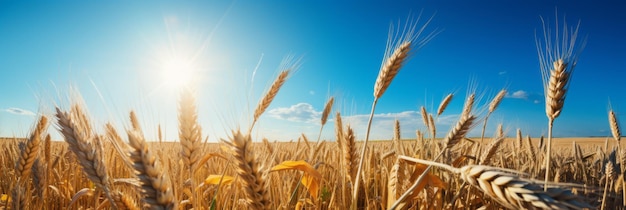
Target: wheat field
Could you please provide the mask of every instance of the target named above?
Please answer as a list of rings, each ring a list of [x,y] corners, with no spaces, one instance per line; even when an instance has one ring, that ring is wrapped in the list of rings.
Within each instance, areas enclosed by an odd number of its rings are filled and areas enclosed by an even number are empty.
[[[612,110],[607,115],[607,127],[613,132],[610,138],[584,138],[570,139],[552,138],[551,130],[564,105],[569,79],[576,62],[576,31],[566,32],[566,36],[556,35],[557,40],[537,40],[543,74],[549,132],[547,137],[531,137],[518,129],[515,136],[505,136],[501,124],[493,137],[485,136],[485,128],[490,115],[495,112],[506,91],[502,90],[487,104],[477,104],[475,93],[471,92],[466,96],[462,114],[452,127],[436,127],[434,119],[443,113],[450,101],[462,97],[451,94],[437,107],[437,113],[428,113],[429,107],[420,107],[426,130],[418,130],[414,137],[400,136],[401,122],[395,121],[395,135],[388,139],[370,140],[368,127],[365,136],[356,137],[350,125],[341,123],[341,113],[333,111],[334,97],[328,101],[320,119],[320,132],[330,116],[334,115],[335,139],[316,140],[320,137],[302,135],[292,142],[253,138],[251,134],[263,114],[297,65],[285,66],[267,92],[260,98],[247,129],[233,130],[230,136],[217,143],[207,143],[198,122],[198,109],[193,88],[181,90],[178,109],[179,137],[176,142],[162,142],[160,129],[143,127],[135,111],[129,110],[129,127],[122,131],[111,124],[95,124],[86,112],[86,105],[77,102],[68,107],[57,107],[54,113],[40,114],[29,136],[22,138],[6,138],[1,140],[0,209],[624,209],[626,205],[626,192],[623,163],[626,155],[621,148],[619,122]],[[437,33],[424,33],[425,27],[412,23],[397,39],[391,38],[374,87],[370,123],[377,103],[391,83],[411,54],[432,39]],[[48,134],[49,129],[57,129],[63,138],[54,142]],[[145,139],[144,132],[159,132],[159,139]],[[467,136],[470,129],[482,129],[482,136]],[[551,44],[559,42],[566,43],[557,50]]]

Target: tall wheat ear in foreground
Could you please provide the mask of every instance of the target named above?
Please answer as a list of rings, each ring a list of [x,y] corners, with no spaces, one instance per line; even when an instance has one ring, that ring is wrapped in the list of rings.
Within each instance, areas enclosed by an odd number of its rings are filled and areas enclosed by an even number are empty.
[[[493,199],[503,206],[510,209],[574,209],[593,208],[579,196],[574,194],[569,190],[564,189],[557,184],[543,183],[540,181],[522,178],[506,169],[480,165],[467,165],[460,168],[455,168],[447,165],[429,161],[425,161],[405,156],[399,156],[400,159],[421,164],[435,165],[454,173],[459,174],[461,179],[480,190],[486,195]],[[542,185],[548,186],[547,190],[542,190]],[[577,186],[582,188],[584,186]]]
[[[548,120],[548,138],[545,162],[545,182],[548,182],[550,176],[552,139],[552,132],[554,120],[561,114],[564,105],[566,94],[570,84],[569,82],[572,77],[573,72],[578,60],[578,56],[581,48],[581,44],[577,42],[578,31],[580,23],[574,28],[570,29],[564,21],[562,31],[559,30],[559,25],[558,18],[555,18],[555,29],[550,29],[542,19],[543,27],[543,40],[536,38],[536,43],[543,83],[545,100],[545,109]]]

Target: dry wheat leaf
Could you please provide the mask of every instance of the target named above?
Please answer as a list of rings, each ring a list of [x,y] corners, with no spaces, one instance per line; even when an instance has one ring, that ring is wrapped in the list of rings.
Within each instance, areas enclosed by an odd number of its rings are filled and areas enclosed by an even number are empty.
[[[430,173],[428,173],[425,178],[425,181],[422,181],[415,190],[414,192],[418,192],[422,190],[426,185],[427,183],[429,186],[438,187],[443,189],[447,189],[447,184],[438,177]],[[424,172],[427,167],[427,165],[416,163],[415,165],[415,169],[411,177],[411,181],[413,182],[414,181]]]
[[[204,180],[204,184],[207,185],[218,185],[222,176],[223,175],[210,175]],[[223,178],[222,183],[223,185],[227,185],[231,183],[234,179],[233,177],[224,175]]]
[[[302,171],[309,175],[319,179],[322,177],[320,173],[308,163],[305,161],[302,160],[298,161],[285,161],[280,164],[273,167],[272,167],[270,171],[278,171],[283,170],[294,169]]]
[[[319,187],[319,179],[312,177],[307,173],[305,173],[301,180],[301,182],[308,190],[310,194],[313,198],[317,198],[318,197]]]

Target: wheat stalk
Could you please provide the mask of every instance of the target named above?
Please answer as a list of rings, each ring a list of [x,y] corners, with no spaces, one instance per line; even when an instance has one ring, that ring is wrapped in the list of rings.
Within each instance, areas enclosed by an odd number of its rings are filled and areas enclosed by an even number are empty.
[[[444,146],[449,149],[450,148],[457,144],[460,140],[464,138],[467,133],[472,126],[475,119],[476,119],[475,116],[471,115],[466,115],[468,116],[463,115],[459,120],[456,125],[457,126],[453,127],[443,141]]]
[[[322,126],[326,124],[328,117],[332,109],[334,102],[334,97],[331,97],[327,102],[324,109],[322,113],[321,122],[321,124]]]
[[[345,132],[343,141],[344,143],[343,147],[344,161],[346,171],[346,175],[352,183],[354,185],[356,181],[356,176],[358,164],[359,155],[356,148],[355,137],[353,129],[348,125]]]
[[[447,107],[448,105],[451,101],[453,97],[453,93],[450,93],[442,100],[438,108],[437,112],[437,116],[440,116],[444,111]]]
[[[487,148],[486,153],[483,153],[482,157],[480,159],[479,164],[482,165],[489,165],[489,163],[492,158],[495,154],[504,140],[504,139],[503,135],[502,137],[498,137],[490,143],[488,147]]]
[[[481,143],[484,139],[484,135],[486,128],[487,122],[490,116],[495,110],[501,102],[507,92],[505,89],[503,89],[498,92],[498,93],[492,100],[489,105],[488,112],[484,119],[483,126],[481,134]]]
[[[48,135],[46,135],[44,142],[44,160],[46,165],[50,165],[51,155],[51,137],[48,133]]]
[[[143,136],[138,131],[128,130],[128,138],[129,144],[133,149],[127,154],[133,162],[133,167],[135,170],[135,174],[141,183],[142,195],[144,203],[151,209],[177,209],[177,202],[174,196],[172,185],[168,176],[163,170],[157,157],[150,149]]]
[[[500,122],[500,124],[498,124],[496,132],[496,138],[500,138],[504,137],[504,133],[503,126]]]
[[[102,143],[100,137],[93,135],[90,123],[87,116],[82,109],[80,105],[73,105],[69,113],[61,111],[59,108],[56,108],[57,123],[61,133],[67,143],[69,148],[76,156],[79,163],[82,167],[84,174],[97,186],[103,190],[107,198],[111,202],[113,202],[111,191],[111,182],[106,171],[107,165],[105,161]]]
[[[253,121],[251,126],[250,129],[252,129],[257,121],[258,121],[259,117],[263,114],[275,97],[280,89],[287,79],[291,70],[291,69],[295,68],[295,65],[294,65],[282,71],[274,81],[269,90],[259,102],[254,112]]]
[[[559,23],[557,17],[555,21],[554,35],[541,17],[543,29],[543,41],[535,37],[543,83],[545,99],[546,116],[549,120],[548,125],[548,136],[545,167],[546,167],[545,180],[547,182],[550,175],[551,148],[552,142],[552,129],[554,121],[560,114],[564,105],[565,98],[569,85],[569,81],[572,77],[577,62],[578,56],[582,47],[577,47],[577,36],[580,23],[573,29],[568,28],[567,23],[564,21],[562,31],[559,30]]]
[[[41,115],[36,126],[32,132],[24,147],[21,148],[20,155],[16,164],[16,175],[23,180],[29,176],[35,160],[37,159],[38,154],[42,136],[45,132],[47,125],[47,118]]]
[[[401,140],[400,121],[396,119],[394,122],[394,130],[393,143],[395,147],[395,149],[398,154],[404,154],[404,149]]]
[[[497,168],[482,166],[471,165],[462,167],[458,170],[463,180],[478,188],[486,194],[504,206],[510,209],[527,209],[531,208],[552,209],[574,209],[593,208],[580,197],[574,194],[569,190],[558,187],[550,187],[545,191],[542,190],[542,183],[538,181],[528,179],[524,179],[514,174],[504,172]]]
[[[336,112],[335,121],[335,131],[337,144],[339,148],[340,151],[343,150],[343,143],[344,140],[343,135],[343,125],[341,116],[340,112]]]
[[[530,135],[527,135],[526,138],[526,146],[528,147],[527,152],[528,150],[528,154],[531,159],[534,165],[535,162],[536,164],[537,158],[535,148],[532,142]]]
[[[422,117],[422,120],[427,130],[430,131],[430,125],[431,127],[430,123],[428,115],[429,117],[429,115],[424,106],[421,106],[420,109],[420,113]]]
[[[473,107],[475,100],[475,93],[471,93],[467,98],[464,105],[461,115],[462,116],[469,116],[472,112]]]
[[[124,194],[121,192],[118,191],[113,194],[113,198],[115,202],[115,207],[116,205],[119,209],[134,210],[140,210],[134,200],[132,200],[129,196]]]
[[[321,123],[320,130],[318,136],[317,143],[318,145],[320,141],[323,128],[327,121],[330,113],[331,112],[334,101],[334,97],[331,97],[327,102],[324,109],[322,113],[321,119]]]
[[[47,173],[45,167],[39,158],[36,158],[36,159],[33,164],[31,169],[32,173],[32,174],[33,185],[35,186],[35,190],[38,196],[42,199],[44,198],[44,194],[47,184],[47,179],[46,175]]]
[[[407,61],[412,48],[420,48],[434,36],[434,33],[429,34],[424,38],[418,41],[418,38],[430,21],[430,19],[420,28],[416,31],[417,22],[419,22],[419,18],[415,23],[406,23],[408,24],[397,39],[392,38],[392,26],[390,30],[390,35],[388,40],[385,54],[374,86],[374,90],[373,94],[374,98],[371,108],[371,110],[367,125],[366,134],[356,175],[357,180],[354,183],[354,188],[352,194],[352,202],[349,209],[356,210],[357,208],[357,200],[360,182],[358,181],[363,169],[364,156],[369,140],[369,135],[372,121],[378,99],[380,99],[405,62]]]
[[[198,116],[197,112],[196,101],[193,90],[185,88],[180,96],[178,117],[179,127],[179,138],[182,148],[181,155],[185,164],[189,168],[190,176],[191,178],[196,167],[196,164],[201,157],[201,140],[202,136],[201,132],[201,128],[198,122]]]
[[[611,132],[613,136],[614,140],[616,140],[618,143],[619,144],[621,137],[620,127],[616,116],[613,110],[610,110],[609,113],[609,121]]]
[[[245,196],[245,200],[248,208],[258,210],[270,208],[268,187],[266,181],[267,177],[267,173],[260,167],[251,145],[252,141],[249,135],[244,135],[239,131],[233,131],[229,141],[221,140],[230,147],[236,166],[236,171],[244,188]]]
[[[407,180],[404,173],[404,168],[400,166],[400,161],[396,160],[390,171],[387,186],[387,208],[392,207],[397,200],[398,196],[400,196],[403,189],[403,183]],[[406,203],[402,202],[398,207],[402,209]]]
[[[582,187],[574,184],[556,184],[544,183],[537,180],[522,178],[508,169],[499,168],[481,165],[468,165],[460,168],[456,168],[440,163],[413,158],[405,156],[400,156],[399,158],[413,162],[422,164],[426,164],[442,168],[454,173],[459,174],[461,179],[478,189],[491,198],[503,206],[509,209],[576,209],[593,208],[580,196],[573,194],[571,190],[565,189],[568,187]],[[548,186],[548,189],[544,191],[542,185]]]
[[[518,128],[516,131],[516,144],[515,146],[520,149],[522,149],[523,145],[523,140],[522,136],[521,129]]]
[[[435,121],[432,114],[429,114],[429,119],[428,117],[429,123],[430,131],[432,134],[433,139],[437,138],[436,137],[436,131],[437,133]]]
[[[11,209],[28,209],[28,203],[26,199],[26,195],[25,191],[27,191],[20,185],[15,185],[12,190],[11,198]]]
[[[142,134],[143,136],[143,131],[141,127],[137,116],[135,112],[131,110],[130,114],[129,115],[130,120],[132,128],[132,129]]]

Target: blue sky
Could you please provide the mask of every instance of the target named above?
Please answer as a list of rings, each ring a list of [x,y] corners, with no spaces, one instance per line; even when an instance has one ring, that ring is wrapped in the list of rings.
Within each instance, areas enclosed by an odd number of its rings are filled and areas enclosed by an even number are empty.
[[[173,60],[191,60],[192,77],[198,82],[198,105],[203,134],[213,141],[225,136],[232,128],[247,128],[255,105],[277,74],[281,61],[290,55],[300,60],[300,67],[289,79],[259,123],[254,136],[280,140],[297,139],[302,132],[312,139],[317,139],[320,113],[328,97],[335,96],[335,107],[356,130],[358,138],[362,139],[373,96],[373,88],[384,52],[390,24],[403,24],[407,17],[417,18],[421,11],[422,21],[435,15],[425,31],[439,34],[411,57],[379,102],[372,132],[373,139],[391,139],[393,119],[401,120],[403,138],[414,138],[416,129],[424,129],[418,111],[423,104],[432,113],[447,93],[455,93],[455,97],[448,109],[437,121],[439,136],[443,136],[457,117],[469,87],[485,97],[479,105],[484,105],[503,87],[510,93],[490,119],[487,134],[491,135],[499,122],[513,134],[517,127],[534,136],[545,134],[547,121],[544,108],[542,83],[534,37],[535,31],[541,32],[541,16],[553,22],[558,7],[558,17],[572,24],[581,21],[580,33],[588,41],[579,59],[563,112],[555,123],[555,136],[609,136],[607,114],[610,103],[620,119],[626,111],[626,88],[623,84],[626,50],[626,4],[620,1],[597,1],[593,3],[562,1],[357,1],[185,1],[178,2],[152,1],[123,2],[67,1],[63,3],[0,1],[0,136],[25,136],[38,113],[52,115],[55,106],[68,107],[74,88],[81,94],[97,127],[109,121],[124,129],[129,110],[136,110],[150,139],[156,137],[156,126],[161,124],[168,140],[177,139],[176,118],[177,86],[172,85],[174,76],[163,73]],[[323,133],[323,138],[332,139],[334,135],[332,118]],[[481,132],[476,128],[471,135]]]

